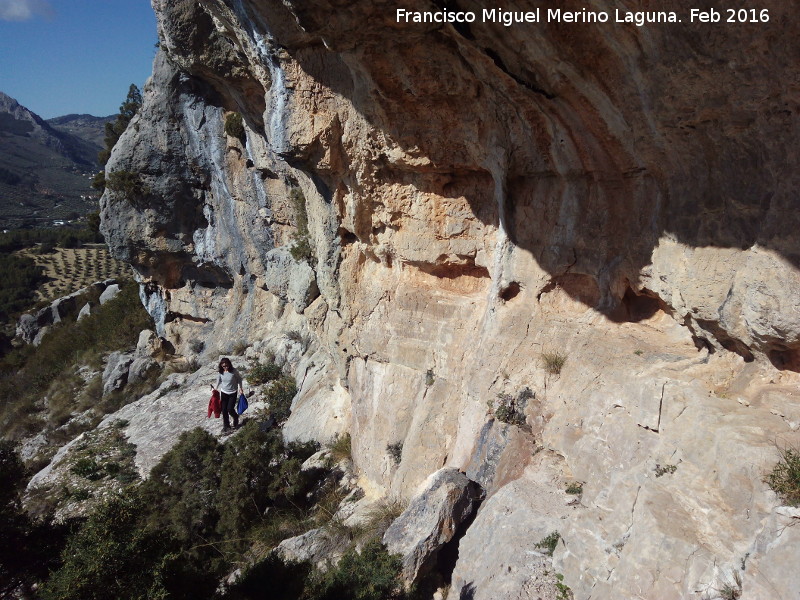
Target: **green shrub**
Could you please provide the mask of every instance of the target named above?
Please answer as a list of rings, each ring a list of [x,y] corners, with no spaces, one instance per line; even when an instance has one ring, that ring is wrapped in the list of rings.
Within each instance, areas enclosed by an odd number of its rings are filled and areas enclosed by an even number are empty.
[[[246,133],[245,130],[242,115],[237,112],[232,112],[227,115],[225,121],[224,129],[227,135],[240,140],[240,141],[244,142]]]
[[[67,234],[59,240],[59,247],[68,249],[73,248],[77,248],[81,245],[76,235],[71,234]]]
[[[302,191],[299,187],[293,187],[290,191],[289,196],[292,207],[298,234],[304,236],[309,235],[306,199]]]
[[[166,598],[168,594],[161,566],[170,545],[170,540],[163,532],[149,531],[140,526],[140,516],[145,513],[145,506],[134,497],[116,497],[98,508],[71,538],[63,554],[63,566],[54,572],[41,591],[42,600],[103,600],[111,598],[145,600],[151,598]]]
[[[314,444],[284,444],[280,430],[264,431],[256,421],[248,421],[239,433],[226,445],[222,462],[220,487],[216,497],[217,509],[220,515],[218,530],[221,536],[228,539],[242,538],[242,533],[261,523],[262,516],[268,507],[280,509],[301,509],[307,506],[309,501],[307,496],[316,478],[316,473],[301,470],[302,464],[319,447]],[[246,550],[246,544],[239,544],[240,550]]]
[[[220,465],[224,448],[213,436],[204,430],[198,428],[181,434],[177,443],[152,470],[149,478],[142,484],[140,494],[148,508],[147,524],[153,529],[168,532],[181,542],[197,541],[199,535],[215,528],[220,516],[214,502],[220,485]]]
[[[566,488],[565,493],[572,495],[579,495],[583,493],[583,484],[579,482],[571,482]]]
[[[347,552],[335,567],[324,572],[315,571],[308,583],[305,594],[308,600],[380,600],[402,597],[403,591],[400,575],[402,568],[402,559],[396,555],[390,555],[384,546],[378,541],[372,541],[365,546],[359,554],[355,549]]]
[[[396,465],[400,464],[402,457],[403,445],[403,441],[400,441],[393,444],[388,444],[386,449],[388,453],[393,460]]]
[[[293,399],[297,392],[297,388],[293,378],[284,376],[275,380],[265,394],[265,398],[269,405],[270,411],[272,415],[278,423],[284,422],[289,416],[291,412],[291,404]]]
[[[105,133],[104,140],[105,146],[98,154],[98,162],[103,165],[108,161],[111,151],[131,120],[138,112],[142,104],[142,97],[141,92],[137,86],[131,83],[125,101],[120,105],[119,112],[114,121],[105,123]],[[98,189],[104,189],[96,185],[98,182],[96,177],[92,185]]]
[[[573,594],[571,588],[562,582],[564,578],[563,574],[558,573],[555,575],[557,580],[556,585],[555,583],[558,593],[557,600],[573,600]]]
[[[201,428],[183,434],[151,472],[150,478],[140,485],[126,488],[122,495],[99,507],[71,537],[60,568],[53,568],[51,577],[42,588],[42,600],[181,598],[212,598],[220,579],[251,558],[255,543],[258,552],[284,538],[297,535],[315,526],[310,517],[312,504],[321,490],[319,474],[302,470],[302,463],[319,448],[315,443],[284,443],[281,432],[251,418],[224,446]],[[355,594],[347,597],[388,597],[363,595],[354,587],[363,584],[374,590],[387,589],[382,577],[386,562],[381,552],[360,559],[353,556],[354,572],[330,576],[319,574],[312,580],[310,566],[284,565],[275,559],[266,559],[249,568],[230,592],[234,598],[264,598],[263,582],[268,578],[270,598],[332,598],[331,594],[344,589]],[[117,459],[104,464],[104,472],[121,475],[124,471]],[[372,566],[361,565],[362,561],[374,561]],[[110,430],[121,437],[120,427]],[[92,452],[89,444],[80,451]]]
[[[70,498],[76,501],[83,501],[88,499],[92,497],[93,495],[90,490],[84,488],[80,488],[70,493]]]
[[[106,180],[106,187],[114,192],[121,193],[124,197],[130,201],[147,195],[151,192],[148,187],[142,183],[140,174],[124,170],[118,170],[108,173]]]
[[[5,320],[29,308],[33,304],[36,288],[47,279],[46,278],[41,267],[37,266],[31,258],[8,254],[0,254],[0,319]]]
[[[293,243],[290,249],[291,256],[298,262],[304,261],[309,262],[313,257],[313,250],[308,236],[295,236],[293,239]]]
[[[230,593],[231,598],[240,598],[244,600],[263,600],[265,596],[265,590],[269,590],[269,600],[296,600],[302,597],[306,581],[312,572],[312,568],[309,562],[285,562],[277,554],[271,553],[265,558],[246,569],[242,575],[231,588]]]
[[[336,436],[331,442],[329,446],[330,455],[333,460],[337,462],[343,460],[348,460],[352,458],[352,448],[351,437],[349,433],[344,433],[346,434]]]
[[[548,556],[552,556],[555,550],[560,539],[560,534],[557,532],[553,532],[535,544],[535,546],[543,549]]]
[[[557,351],[548,351],[541,354],[542,365],[544,369],[548,374],[555,375],[559,375],[567,359],[566,355]]]
[[[399,556],[389,554],[384,546],[377,541],[372,541],[365,546],[360,553],[353,549],[346,553],[337,564],[324,571],[312,568],[308,562],[285,562],[277,555],[271,554],[245,571],[242,577],[231,587],[231,597],[246,600],[262,600],[265,596],[265,589],[269,590],[268,597],[273,600],[402,600],[408,597],[403,589],[401,577],[402,562]]]
[[[19,435],[29,426],[33,427],[36,410],[35,403],[52,390],[53,396],[48,406],[48,419],[55,423],[67,417],[86,399],[81,397],[82,380],[74,374],[80,365],[92,365],[99,368],[106,353],[134,347],[138,339],[139,331],[152,327],[152,320],[142,306],[138,293],[138,285],[132,281],[122,285],[121,291],[116,297],[79,322],[66,319],[51,328],[38,347],[27,346],[11,352],[0,359],[0,396],[10,400],[0,405],[0,422],[7,436]],[[104,399],[95,405],[100,411],[106,411],[120,402],[135,400],[129,395],[123,394],[112,398]],[[96,382],[89,386],[96,392]]]
[[[433,369],[428,369],[426,373],[426,380],[425,382],[427,387],[429,387],[433,385],[435,381],[435,375]]]
[[[290,190],[289,197],[293,210],[295,220],[296,230],[292,237],[292,245],[289,252],[296,261],[310,261],[313,257],[313,250],[310,239],[310,235],[308,227],[308,217],[307,212],[306,199],[302,191],[299,187],[294,187]]]
[[[94,459],[88,458],[81,458],[75,463],[71,469],[71,471],[77,475],[81,476],[93,481],[102,478],[104,475],[102,468]]]
[[[0,541],[0,598],[35,597],[31,590],[32,585],[44,579],[50,570],[56,568],[65,542],[68,525],[55,525],[46,521],[39,522],[33,521],[22,506],[20,494],[27,482],[26,471],[13,443],[0,439]],[[19,590],[24,590],[22,596],[18,596]]]
[[[259,385],[274,381],[282,376],[282,371],[280,367],[273,362],[265,364],[258,363],[251,368],[247,374],[246,379],[252,385]]]
[[[526,387],[516,398],[506,393],[498,394],[497,399],[493,407],[494,415],[497,420],[515,426],[522,426],[526,424],[526,418],[524,413],[524,409],[527,403],[527,399],[533,397],[533,393]]]
[[[765,481],[778,495],[784,503],[790,506],[800,506],[800,451],[792,448],[780,449],[780,460],[773,468],[770,474],[766,477]]]
[[[677,469],[677,465],[667,464],[669,465],[664,465],[656,464],[655,469],[654,467],[655,475],[657,478],[667,474],[671,474],[675,473]]]

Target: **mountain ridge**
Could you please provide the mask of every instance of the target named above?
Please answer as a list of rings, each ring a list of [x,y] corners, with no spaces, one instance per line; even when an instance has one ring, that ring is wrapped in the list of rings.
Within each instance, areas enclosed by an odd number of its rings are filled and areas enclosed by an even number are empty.
[[[113,117],[95,117],[91,115],[65,115],[47,121],[7,94],[0,91],[0,227],[14,227],[51,224],[53,220],[62,220],[94,210],[98,194],[91,187],[91,177],[100,166],[97,161],[97,155],[103,145],[104,125]]]

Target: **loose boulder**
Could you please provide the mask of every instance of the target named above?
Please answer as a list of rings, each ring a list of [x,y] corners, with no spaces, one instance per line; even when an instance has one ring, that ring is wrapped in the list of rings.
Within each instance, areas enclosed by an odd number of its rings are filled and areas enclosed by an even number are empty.
[[[99,301],[101,305],[102,305],[111,300],[119,294],[120,290],[120,285],[115,283],[107,286],[106,288],[100,296]]]
[[[90,315],[92,307],[90,303],[86,303],[81,309],[78,314],[77,319],[77,321],[79,321],[86,317]]]
[[[162,342],[154,332],[150,330],[142,330],[139,335],[135,354],[138,357],[154,357],[162,351]]]
[[[160,365],[151,357],[136,357],[131,363],[128,372],[127,383],[135,383],[146,380],[149,375]]]
[[[23,314],[19,319],[16,330],[16,336],[20,337],[27,343],[32,343],[38,332],[40,327],[35,316],[30,314]]]
[[[103,394],[106,395],[125,386],[128,380],[129,370],[133,360],[133,356],[129,353],[113,352],[108,357],[106,366],[103,375]]]
[[[413,499],[408,507],[389,527],[383,537],[383,542],[390,553],[403,555],[403,577],[410,585],[426,574],[436,563],[437,556],[440,550],[458,534],[460,526],[474,513],[483,495],[480,486],[467,478],[464,474],[454,468],[444,468],[434,473],[428,478],[422,491]]]

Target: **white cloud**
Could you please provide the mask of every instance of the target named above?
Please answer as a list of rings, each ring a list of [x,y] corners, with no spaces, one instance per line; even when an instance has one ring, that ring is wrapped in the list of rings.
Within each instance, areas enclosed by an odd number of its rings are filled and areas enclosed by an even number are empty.
[[[52,13],[52,8],[47,0],[0,0],[0,20],[13,21],[21,21],[28,20],[36,16],[50,16]]]

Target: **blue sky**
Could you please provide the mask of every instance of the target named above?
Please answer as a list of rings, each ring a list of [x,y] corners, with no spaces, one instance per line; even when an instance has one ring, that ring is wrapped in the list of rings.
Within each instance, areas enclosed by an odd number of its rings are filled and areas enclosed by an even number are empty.
[[[71,113],[85,113],[102,116],[116,114],[132,82],[141,88],[151,73],[157,39],[155,18],[149,0],[0,0],[0,89],[43,118],[50,118]]]

